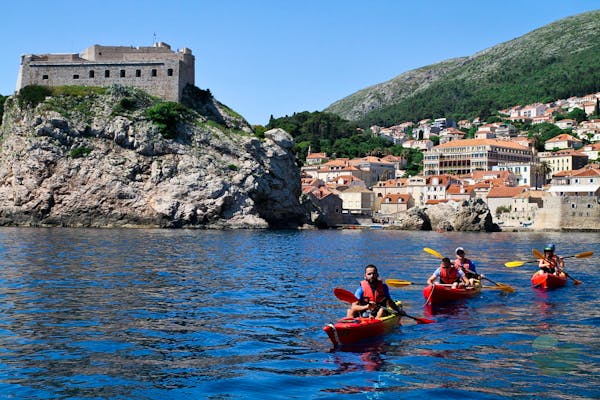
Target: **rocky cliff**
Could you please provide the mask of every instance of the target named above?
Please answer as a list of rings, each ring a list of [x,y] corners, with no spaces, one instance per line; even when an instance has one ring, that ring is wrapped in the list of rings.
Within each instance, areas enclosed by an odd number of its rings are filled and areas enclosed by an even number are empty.
[[[305,211],[299,200],[301,189],[298,169],[292,151],[292,138],[282,130],[267,131],[261,140],[253,135],[247,122],[205,93],[189,102],[184,118],[166,127],[148,117],[148,109],[156,105],[158,100],[134,89],[113,87],[101,92],[75,96],[48,96],[36,104],[17,97],[7,99],[0,134],[0,225],[98,227],[154,227],[241,228],[296,227],[304,223]]]
[[[388,229],[417,230],[456,231],[470,231],[493,232],[501,231],[499,226],[492,221],[492,216],[486,203],[481,199],[477,199],[467,201],[436,204],[425,207],[414,207],[404,212],[396,214],[392,224]]]

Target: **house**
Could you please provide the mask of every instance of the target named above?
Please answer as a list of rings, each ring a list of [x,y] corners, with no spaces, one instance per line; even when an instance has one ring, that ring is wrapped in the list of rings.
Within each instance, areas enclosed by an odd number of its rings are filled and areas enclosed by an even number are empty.
[[[600,169],[593,167],[583,168],[577,170],[565,171],[555,174],[552,179],[548,192],[549,192],[556,196],[600,196]]]
[[[390,214],[405,211],[409,208],[414,207],[414,202],[412,198],[409,194],[387,194],[382,200],[380,206],[380,210],[381,214]]]
[[[473,185],[465,185],[461,183],[452,183],[446,190],[446,197],[448,200],[463,201],[473,199],[475,196]]]
[[[572,149],[572,148],[576,149],[582,146],[582,141],[568,134],[561,134],[557,136],[550,139],[545,142],[544,146],[545,150],[551,151],[555,149]]]
[[[501,214],[494,214],[494,218],[499,222],[503,222],[507,226],[523,226],[531,224],[533,220],[536,221],[536,215],[544,205],[544,200],[548,195],[546,191],[528,190],[516,195],[512,199],[512,204],[509,212],[505,212]]]
[[[515,179],[514,184],[507,184],[507,186],[531,186],[535,181],[535,172],[532,163],[501,163],[496,166],[492,167],[492,171],[507,171],[511,172]]]
[[[405,141],[402,145],[403,148],[409,148],[416,149],[422,151],[427,151],[431,150],[434,146],[434,144],[431,140],[427,139],[423,140],[409,140]]]
[[[369,188],[378,181],[393,178],[396,176],[395,162],[389,162],[381,158],[370,156],[367,157],[355,158],[348,161],[349,166],[357,169],[362,173],[358,176],[363,180]]]
[[[380,181],[373,185],[372,189],[375,194],[379,196],[384,197],[389,194],[407,194],[407,186],[408,178],[397,178],[384,181]]]
[[[375,201],[375,195],[373,191],[357,186],[350,186],[347,190],[341,191],[339,195],[343,202],[343,210],[347,210],[350,214],[368,215],[372,215]]]
[[[448,128],[446,128],[440,131],[439,135],[440,139],[440,143],[445,143],[456,140],[460,140],[464,138],[465,134],[464,132],[456,128],[452,127]]]
[[[564,119],[557,121],[553,124],[564,130],[567,129],[572,129],[576,127],[577,127],[577,121],[576,121],[572,119]]]
[[[501,187],[492,187],[487,195],[487,203],[489,208],[493,215],[499,214],[497,209],[501,207],[507,209],[511,209],[513,202],[513,198],[527,190],[523,187],[509,187],[503,186]]]
[[[341,198],[336,195],[325,186],[320,184],[319,186],[315,186],[303,188],[303,193],[310,197],[312,202],[320,211],[318,218],[314,222],[317,227],[327,228],[326,227],[338,226],[344,223],[344,216],[342,213],[342,209],[343,203]]]
[[[538,158],[540,162],[546,162],[550,168],[553,175],[561,171],[565,171],[579,169],[585,166],[588,162],[588,156],[581,152],[576,151],[572,149],[568,149],[555,152],[542,152],[538,153]]]
[[[582,153],[587,155],[588,156],[588,160],[598,160],[600,156],[600,143],[592,143],[594,144],[585,145],[581,150]]]
[[[513,137],[517,136],[518,132],[518,130],[515,126],[511,124],[504,123],[502,124],[501,124],[496,128],[495,133],[496,137]]]
[[[310,150],[306,158],[306,164],[309,165],[315,165],[322,164],[328,161],[329,161],[329,159],[326,154],[327,153],[311,153]]]

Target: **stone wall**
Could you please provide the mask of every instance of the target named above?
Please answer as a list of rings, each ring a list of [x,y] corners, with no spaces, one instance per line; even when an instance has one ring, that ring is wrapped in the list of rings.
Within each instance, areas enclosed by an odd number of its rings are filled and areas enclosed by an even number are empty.
[[[549,197],[544,200],[544,207],[537,212],[533,229],[538,230],[555,230],[600,231],[600,208],[599,199],[594,196],[564,196],[562,197]]]
[[[67,85],[100,86],[122,85],[139,88],[151,94],[170,101],[180,101],[183,90],[187,84],[195,85],[195,59],[190,50],[186,48],[176,52],[172,51],[169,45],[164,43],[158,43],[151,47],[103,46],[95,45],[88,48],[80,54],[60,54],[26,55],[22,56],[17,85],[17,91],[28,85],[57,86]]]

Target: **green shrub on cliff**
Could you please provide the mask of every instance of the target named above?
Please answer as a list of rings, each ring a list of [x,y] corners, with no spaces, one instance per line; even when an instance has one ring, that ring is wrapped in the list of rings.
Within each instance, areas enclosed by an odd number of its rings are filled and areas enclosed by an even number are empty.
[[[45,100],[45,98],[52,95],[52,93],[49,87],[36,85],[30,85],[24,87],[20,89],[16,97],[19,105],[21,107],[29,106],[34,107],[36,106]]]
[[[161,102],[151,107],[146,110],[146,115],[158,128],[160,133],[166,138],[171,139],[177,137],[177,126],[184,121],[189,114],[187,108],[176,102]]]

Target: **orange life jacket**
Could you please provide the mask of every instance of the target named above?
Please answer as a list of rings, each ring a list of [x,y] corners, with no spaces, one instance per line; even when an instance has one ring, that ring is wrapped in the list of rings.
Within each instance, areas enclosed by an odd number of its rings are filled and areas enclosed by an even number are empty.
[[[378,304],[382,303],[386,298],[384,294],[384,289],[382,280],[378,280],[374,292],[372,289],[370,284],[365,279],[360,282],[363,292],[362,300],[368,302],[372,301]]]
[[[440,279],[441,283],[446,284],[451,284],[459,280],[458,269],[456,266],[452,266],[449,268],[444,268],[442,264],[444,263],[440,264],[441,269],[440,270]]]

